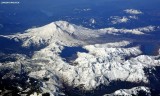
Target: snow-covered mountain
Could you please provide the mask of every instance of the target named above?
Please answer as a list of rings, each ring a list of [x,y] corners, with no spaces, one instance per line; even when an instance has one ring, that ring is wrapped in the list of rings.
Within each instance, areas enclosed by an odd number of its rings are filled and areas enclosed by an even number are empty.
[[[13,53],[16,60],[8,62],[1,62],[0,65],[1,69],[6,68],[12,68],[10,69],[15,70],[11,72],[20,73],[22,70],[21,66],[23,65],[23,70],[28,73],[29,77],[37,79],[42,83],[39,86],[41,90],[40,93],[48,93],[52,96],[62,95],[66,94],[64,90],[68,91],[72,93],[69,89],[75,91],[77,88],[79,93],[84,92],[92,92],[96,94],[95,90],[99,90],[100,86],[106,86],[102,88],[108,91],[107,86],[113,86],[113,90],[104,92],[99,95],[110,94],[120,94],[125,92],[123,91],[115,91],[117,90],[129,88],[128,89],[134,90],[133,86],[134,87],[145,86],[151,86],[154,82],[150,79],[150,75],[154,75],[151,72],[160,66],[160,56],[149,56],[144,54],[138,45],[131,46],[134,41],[137,41],[137,39],[124,37],[127,36],[143,36],[147,35],[152,32],[158,28],[157,26],[149,26],[141,28],[131,29],[118,29],[114,28],[94,29],[96,30],[86,28],[79,26],[63,21],[57,21],[41,27],[29,29],[22,34],[8,35],[2,35],[0,36],[9,40],[14,41],[21,44],[19,47],[23,49],[30,48],[40,48],[37,50],[33,50],[33,53],[31,57],[28,57],[24,54]],[[73,58],[71,59],[63,58],[60,54],[67,54],[62,52],[66,47],[72,48],[73,47],[81,48],[88,51],[86,52],[78,52],[67,58]],[[156,79],[158,83],[160,81],[155,73],[155,77],[151,77],[152,79]],[[130,86],[122,86],[127,82],[131,83]],[[115,82],[119,87],[115,88]],[[149,70],[150,74],[145,71]],[[4,75],[4,77],[8,75]],[[130,90],[126,92],[130,92]],[[38,93],[34,93],[34,95]]]
[[[82,45],[87,44],[90,42],[97,43],[96,41],[102,38],[98,38],[101,37],[109,35],[110,37],[110,38],[104,38],[109,41],[110,41],[109,39],[113,38],[116,40],[113,35],[122,35],[126,34],[141,35],[146,34],[150,32],[152,32],[156,29],[160,27],[156,26],[149,26],[133,29],[118,29],[111,27],[112,28],[107,28],[96,30],[94,30],[71,24],[65,21],[56,21],[58,22],[53,22],[47,25],[41,27],[29,29],[24,32],[26,33],[13,35],[5,36],[1,36],[11,39],[13,39],[18,42],[20,41],[24,42],[22,43],[23,45],[21,46],[28,47],[32,45],[35,46],[49,45],[51,43],[61,43],[65,45]],[[93,40],[94,38],[94,42]]]

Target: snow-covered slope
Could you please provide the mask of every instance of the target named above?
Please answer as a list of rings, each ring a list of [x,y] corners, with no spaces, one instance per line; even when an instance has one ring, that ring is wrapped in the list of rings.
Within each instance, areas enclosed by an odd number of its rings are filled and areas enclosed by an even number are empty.
[[[123,96],[131,96],[135,95],[142,96],[140,95],[144,96],[148,95],[146,96],[151,96],[151,93],[149,88],[142,86],[138,87],[136,87],[129,89],[124,89],[118,90],[111,94],[107,94],[103,96],[109,96],[107,95],[112,96],[116,96],[114,95],[118,96],[116,95],[120,96],[118,95]],[[141,93],[140,94],[140,92],[141,92]]]
[[[17,61],[13,62],[4,63],[0,63],[1,67],[4,66],[11,65],[14,70],[16,70],[16,66],[22,64],[26,67],[25,71],[29,72],[29,76],[35,78],[39,79],[42,83],[41,88],[43,93],[47,92],[52,95],[60,95],[64,86],[63,84],[70,86],[74,89],[74,88],[78,88],[82,90],[93,90],[102,85],[107,86],[114,81],[119,81],[135,83],[143,83],[147,84],[151,82],[148,78],[144,70],[146,68],[153,68],[156,66],[160,66],[160,59],[157,59],[157,56],[148,56],[143,54],[139,46],[127,47],[133,42],[129,41],[124,41],[106,43],[100,44],[96,44],[98,39],[100,39],[101,36],[106,35],[112,36],[117,35],[117,36],[126,34],[143,35],[147,34],[147,32],[152,32],[157,28],[152,26],[148,26],[143,28],[129,29],[124,29],[108,28],[96,30],[86,28],[79,26],[74,25],[64,21],[57,21],[41,27],[26,30],[25,33],[5,36],[0,36],[12,40],[22,43],[22,47],[26,48],[27,47],[39,47],[44,46],[33,53],[31,58],[27,58],[24,56],[25,59],[18,59]],[[81,46],[89,52],[77,52],[77,58],[70,62],[66,62],[60,55],[65,47],[66,46]],[[50,79],[47,81],[41,80],[44,78]],[[108,40],[111,38],[106,38],[104,39]],[[90,44],[90,41],[95,42]],[[113,40],[117,38],[112,38]]]

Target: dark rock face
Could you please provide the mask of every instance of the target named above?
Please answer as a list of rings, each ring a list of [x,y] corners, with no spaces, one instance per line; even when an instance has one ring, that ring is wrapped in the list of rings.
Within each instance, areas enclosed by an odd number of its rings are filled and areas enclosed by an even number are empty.
[[[69,96],[102,96],[106,94],[111,94],[120,89],[128,89],[138,86],[146,86],[146,84],[139,82],[141,83],[134,83],[123,81],[117,80],[119,81],[112,81],[109,85],[105,86],[107,85],[101,85],[95,89],[94,90],[86,91],[81,88],[82,87],[78,88],[80,87],[74,88],[66,86],[68,88],[64,88],[66,89],[64,93],[65,93]],[[140,91],[139,94],[145,94],[142,96],[148,96],[147,93],[146,93],[142,91]]]
[[[13,70],[10,68],[3,68],[5,69],[1,69],[0,74],[0,95],[3,96],[14,96],[29,95],[35,92],[39,93],[40,91],[40,85],[41,85],[40,81],[39,81],[36,79],[29,77],[26,72],[23,72],[17,73]]]
[[[150,82],[149,81],[149,86],[151,91],[151,95],[154,96],[159,96],[160,94],[160,67],[154,67],[156,68],[148,69],[144,69],[146,74],[147,75]]]

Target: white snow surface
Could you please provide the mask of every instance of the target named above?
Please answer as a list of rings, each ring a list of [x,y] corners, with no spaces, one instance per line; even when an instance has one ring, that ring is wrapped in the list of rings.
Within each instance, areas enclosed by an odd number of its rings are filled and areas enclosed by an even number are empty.
[[[140,10],[132,9],[128,9],[124,10],[126,13],[135,15],[139,14],[143,14]]]
[[[107,94],[103,96],[118,96],[116,95],[120,96],[118,95],[123,96],[130,96],[137,95],[139,91],[142,91],[151,96],[151,93],[149,88],[148,87],[140,86],[138,87],[134,87],[130,89],[122,89],[118,90],[111,94]]]
[[[129,21],[129,20],[130,19],[125,16],[121,17],[117,16],[111,16],[110,18],[112,19],[111,23],[113,24],[126,23]]]
[[[143,69],[146,68],[151,68],[156,66],[160,66],[160,60],[153,56],[142,55],[142,53],[139,46],[127,47],[126,46],[133,42],[127,41],[122,41],[109,43],[97,44],[91,44],[87,42],[90,38],[96,38],[101,36],[99,35],[110,34],[114,35],[127,34],[143,35],[149,32],[154,31],[155,27],[153,26],[149,26],[141,28],[131,29],[125,29],[107,28],[95,30],[86,28],[69,23],[65,21],[57,21],[41,27],[26,30],[25,33],[5,36],[2,36],[6,38],[13,39],[17,42],[22,41],[22,47],[39,46],[45,46],[39,50],[34,52],[32,58],[24,59],[20,59],[15,62],[8,62],[13,66],[20,63],[17,62],[20,62],[31,68],[30,76],[36,78],[40,79],[44,77],[50,78],[49,81],[44,81],[41,87],[44,92],[49,92],[52,96],[60,94],[61,90],[59,89],[63,88],[62,82],[70,86],[77,87],[84,85],[81,87],[85,90],[91,90],[97,87],[102,84],[107,86],[110,82],[118,80],[132,82],[141,82],[148,83],[148,79]],[[80,44],[83,48],[89,51],[88,53],[82,52],[77,52],[77,58],[69,63],[63,60],[63,58],[58,54],[61,53],[65,46],[79,46]],[[39,69],[32,68],[33,64],[40,67]],[[115,95],[118,92],[116,91]]]

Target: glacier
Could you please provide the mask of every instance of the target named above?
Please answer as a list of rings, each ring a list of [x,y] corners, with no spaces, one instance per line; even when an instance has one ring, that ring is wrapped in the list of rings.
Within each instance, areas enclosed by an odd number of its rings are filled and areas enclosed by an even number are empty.
[[[65,21],[56,21],[41,27],[33,28],[27,30],[23,33],[19,33],[11,35],[0,35],[0,38],[4,38],[9,41],[13,41],[19,44],[17,48],[32,50],[32,54],[28,57],[28,51],[21,53],[12,53],[11,56],[17,59],[13,60],[15,61],[0,62],[0,69],[9,68],[13,70],[9,73],[3,76],[4,78],[10,74],[12,77],[12,73],[21,73],[22,70],[28,73],[28,77],[37,79],[40,83],[40,92],[29,94],[32,96],[39,94],[41,95],[47,93],[51,96],[67,95],[67,92],[71,90],[84,94],[90,93],[94,94],[95,90],[100,90],[100,86],[103,86],[103,90],[106,90],[99,95],[111,94],[109,95],[130,94],[137,94],[138,91],[131,91],[134,90],[147,90],[146,93],[150,93],[150,87],[153,83],[149,77],[149,73],[146,73],[145,69],[150,70],[149,72],[157,69],[155,68],[160,66],[160,50],[158,55],[152,56],[144,54],[143,53],[139,45],[135,45],[131,46],[133,42],[138,42],[138,39],[130,38],[128,37],[135,36],[145,36],[159,29],[159,26],[149,26],[132,29],[118,29],[113,27],[109,28],[97,29],[91,29],[80,26],[75,25]],[[89,52],[78,52],[77,50],[76,57],[71,61],[66,63],[65,58],[60,57],[60,53],[65,49],[65,46],[71,47],[80,46]],[[107,87],[113,85],[114,86],[113,90],[107,92]],[[119,86],[122,84],[130,84],[129,88],[124,86]],[[156,79],[159,77],[151,77],[159,82],[160,79]],[[115,82],[119,87],[116,88]],[[158,87],[153,86],[153,88],[157,88],[158,91]],[[8,45],[11,50],[12,46]],[[26,91],[25,89],[21,92]],[[79,90],[78,92],[75,89]]]

